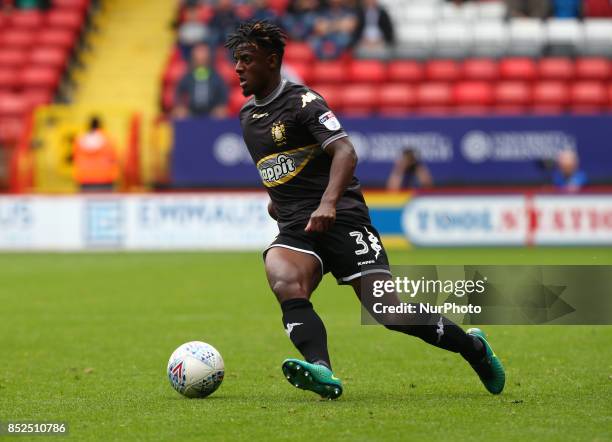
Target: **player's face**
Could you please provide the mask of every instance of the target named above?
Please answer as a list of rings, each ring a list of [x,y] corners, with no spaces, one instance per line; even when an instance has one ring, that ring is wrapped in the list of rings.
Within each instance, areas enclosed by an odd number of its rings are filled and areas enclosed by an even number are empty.
[[[242,91],[244,96],[254,95],[261,98],[262,93],[267,89],[273,77],[272,75],[274,71],[275,61],[271,59],[272,55],[263,50],[259,49],[252,45],[242,45],[236,49],[234,53],[235,65],[235,70],[238,75]]]

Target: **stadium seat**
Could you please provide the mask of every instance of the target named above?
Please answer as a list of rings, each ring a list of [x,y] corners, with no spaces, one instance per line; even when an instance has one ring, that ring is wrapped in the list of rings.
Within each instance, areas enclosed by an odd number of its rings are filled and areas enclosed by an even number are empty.
[[[242,90],[238,87],[231,89],[228,106],[230,115],[237,115],[240,110],[244,104],[248,101],[249,97],[244,97]]]
[[[50,67],[34,66],[29,66],[22,70],[19,76],[19,83],[25,88],[35,88],[47,90],[53,90],[58,86],[60,78],[59,71],[56,69]]]
[[[576,19],[562,18],[564,19],[549,19],[546,24],[546,33],[550,55],[572,55],[576,54],[583,43],[584,35],[581,23]]]
[[[296,62],[311,63],[315,58],[314,52],[308,43],[300,42],[288,42],[285,49],[283,60],[289,63]]]
[[[36,38],[36,44],[43,46],[54,46],[63,48],[69,51],[72,50],[75,43],[75,34],[73,31],[65,29],[42,29],[38,34]]]
[[[538,75],[541,80],[553,80],[568,81],[574,78],[574,63],[568,58],[544,58],[539,61],[538,66]]]
[[[47,14],[47,27],[70,30],[76,33],[80,32],[82,26],[84,22],[84,19],[81,13],[75,10],[65,9],[52,9]]]
[[[9,145],[16,143],[22,135],[24,129],[25,121],[22,116],[13,117],[9,116],[0,118],[0,143],[5,143]]]
[[[313,83],[341,83],[346,82],[346,69],[345,64],[341,61],[324,61],[315,63],[313,70]]]
[[[379,93],[379,113],[383,115],[392,116],[401,116],[413,110],[416,103],[416,96],[413,86],[398,84],[390,84],[381,86]]]
[[[584,38],[583,43],[580,49],[581,53],[585,55],[602,56],[612,56],[612,19],[586,19],[584,22]]]
[[[34,44],[35,40],[36,33],[31,30],[15,29],[8,29],[3,31],[0,35],[0,47],[6,48],[10,48],[22,50],[27,50]]]
[[[447,83],[437,82],[433,83],[429,82],[419,84],[416,88],[416,99],[419,113],[426,114],[445,114],[450,113],[451,107],[453,103],[453,96],[451,88]]]
[[[86,11],[89,6],[90,0],[53,0],[53,7],[61,9],[75,9],[81,11]]]
[[[581,58],[576,61],[576,77],[581,80],[590,80],[607,81],[608,79],[612,79],[612,61],[605,58],[597,58],[594,57],[590,58]]]
[[[456,112],[463,114],[483,114],[489,111],[490,107],[493,103],[494,99],[493,88],[489,83],[482,81],[468,81],[457,83],[454,87],[453,94]]]
[[[170,84],[174,85],[181,79],[187,70],[187,64],[182,58],[177,58],[169,62],[165,71],[163,81],[164,85]],[[217,66],[216,68],[219,74],[223,78],[225,78]]]
[[[544,45],[546,36],[544,26],[541,20],[533,18],[517,18],[510,21],[509,29],[510,37],[510,43],[508,47],[508,54],[515,56],[522,56],[535,57],[541,55]]]
[[[197,16],[198,20],[202,22],[203,23],[209,23],[210,21],[213,17],[215,13],[215,10],[213,5],[209,4],[199,4]]]
[[[37,47],[31,51],[29,59],[31,65],[46,66],[52,67],[58,69],[59,71],[63,71],[67,63],[67,55],[64,49],[54,47]]]
[[[313,90],[324,98],[329,108],[336,112],[342,112],[342,94],[341,96],[342,87],[335,84],[315,84],[312,88]]]
[[[502,1],[486,1],[477,3],[478,15],[480,19],[485,20],[496,21],[500,21],[504,20],[507,14],[507,9],[506,4]]]
[[[531,102],[531,91],[528,83],[524,82],[511,81],[509,82],[500,82],[496,84],[494,93],[495,97],[495,108],[498,113],[507,114],[520,114],[526,111]]]
[[[30,108],[30,105],[26,99],[22,95],[18,94],[0,94],[0,116],[4,117],[8,116],[19,117],[23,116]]]
[[[435,38],[436,42],[435,47],[435,56],[443,58],[462,58],[467,56],[472,45],[472,34],[470,25],[463,21],[458,21],[446,22],[442,21],[435,24],[434,29]]]
[[[35,29],[43,25],[44,18],[42,13],[37,10],[15,10],[10,16],[10,23],[13,28],[19,28],[26,31]]]
[[[533,90],[533,105],[532,110],[537,113],[552,114],[557,114],[565,111],[569,100],[569,93],[568,88],[564,82],[560,81],[542,81],[535,84]]]
[[[608,103],[607,96],[607,92],[603,82],[592,81],[581,81],[572,85],[570,93],[571,100],[571,108],[574,113],[599,113],[604,110]]]
[[[612,82],[609,84],[608,85],[607,90],[608,104],[608,108],[609,112],[612,112]]]
[[[50,104],[53,100],[53,94],[50,90],[32,89],[25,89],[22,93],[25,99],[28,103],[31,108],[41,105]]]
[[[499,66],[501,77],[505,80],[512,80],[531,81],[537,78],[537,69],[534,60],[529,58],[508,58],[501,61]]]
[[[401,26],[397,29],[398,37],[398,43],[396,47],[396,54],[397,58],[407,58],[424,59],[430,57],[433,51],[435,43],[434,35],[431,31],[430,26],[425,24],[415,24]]]
[[[302,82],[307,85],[312,82],[312,64],[303,62],[294,62],[292,63],[287,63],[283,64],[283,67],[287,67],[292,70],[295,75],[301,78]]]
[[[403,22],[408,22],[407,26],[410,26],[415,23],[434,23],[440,16],[440,12],[436,2],[422,2],[414,3],[407,2],[402,9],[401,17],[397,17]]]
[[[353,116],[361,116],[368,115],[373,113],[378,104],[377,90],[376,87],[369,84],[352,84],[341,88],[341,97],[343,114]]]
[[[464,61],[461,67],[462,75],[463,79],[468,80],[493,81],[497,80],[499,77],[499,68],[497,63],[493,59],[487,58],[480,58],[476,59],[469,59]]]
[[[475,22],[472,26],[473,41],[472,54],[477,57],[499,57],[503,56],[507,53],[510,37],[508,25],[501,21],[492,21],[491,20]]]
[[[385,64],[379,61],[371,60],[354,60],[349,64],[348,73],[349,81],[357,83],[359,82],[364,83],[380,83],[385,81],[387,77],[386,67]]]
[[[9,90],[17,87],[18,83],[18,79],[17,70],[9,68],[4,68],[0,67],[0,90]]]
[[[434,82],[442,81],[449,82],[457,81],[461,76],[461,70],[458,62],[446,59],[448,60],[431,60],[425,64],[425,69],[427,80]]]
[[[9,68],[19,68],[23,66],[27,61],[27,52],[14,49],[0,49],[0,68],[8,67]]]
[[[425,75],[423,66],[419,62],[406,60],[390,61],[387,67],[388,81],[402,83],[409,82],[411,83],[423,81]]]
[[[227,59],[218,59],[215,65],[215,67],[218,73],[225,82],[230,87],[239,85],[239,80],[233,65],[229,63]],[[182,77],[187,70],[188,66],[185,63],[183,68],[178,66],[177,65],[175,75],[181,75],[177,77],[178,81]],[[179,65],[183,63],[182,61],[178,61]]]

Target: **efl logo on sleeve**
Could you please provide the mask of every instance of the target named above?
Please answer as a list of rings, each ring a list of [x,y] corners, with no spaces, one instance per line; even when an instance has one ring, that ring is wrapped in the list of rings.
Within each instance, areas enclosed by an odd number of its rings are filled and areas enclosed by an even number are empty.
[[[319,118],[319,122],[325,126],[328,130],[333,131],[340,130],[341,126],[339,121],[333,113],[332,111],[328,111],[320,116]]]

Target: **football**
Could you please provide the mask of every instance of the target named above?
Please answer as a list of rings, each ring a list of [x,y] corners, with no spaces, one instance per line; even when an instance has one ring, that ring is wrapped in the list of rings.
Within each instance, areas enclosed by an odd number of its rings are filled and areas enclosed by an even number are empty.
[[[204,342],[196,341],[192,341],[182,345],[175,350],[170,357],[167,368],[167,375],[171,385],[179,393],[189,398],[203,398],[211,394],[218,389],[222,382],[224,377],[224,363],[221,354],[212,346]]]

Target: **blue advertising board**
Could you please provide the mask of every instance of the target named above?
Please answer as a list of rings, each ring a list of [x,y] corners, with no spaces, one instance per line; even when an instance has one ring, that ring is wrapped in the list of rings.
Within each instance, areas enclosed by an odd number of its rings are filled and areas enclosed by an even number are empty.
[[[366,187],[383,187],[394,161],[405,148],[411,147],[430,169],[436,185],[489,184],[523,184],[546,183],[550,181],[550,171],[543,167],[542,160],[552,160],[561,149],[574,149],[578,152],[581,169],[585,171],[591,183],[612,183],[612,115],[595,116],[465,117],[435,118],[414,117],[402,118],[341,118],[341,122],[349,134],[359,156],[357,175]],[[174,122],[174,147],[172,161],[172,184],[177,187],[251,187],[260,185],[260,179],[244,144],[238,119],[219,120],[201,119],[188,119]]]

